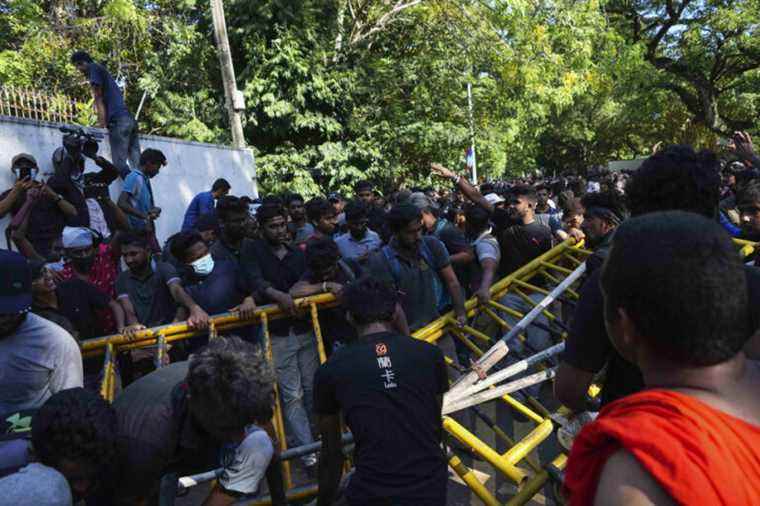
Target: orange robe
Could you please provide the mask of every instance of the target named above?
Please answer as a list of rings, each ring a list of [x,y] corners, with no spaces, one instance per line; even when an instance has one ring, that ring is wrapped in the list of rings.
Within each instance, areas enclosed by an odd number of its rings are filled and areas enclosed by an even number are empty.
[[[624,449],[634,456],[640,464],[677,503],[688,505],[760,505],[760,428],[717,410],[693,397],[667,390],[648,390],[626,397],[612,403],[603,409],[596,420],[584,427],[574,442],[567,466],[564,487],[572,506],[593,504],[601,471],[608,458],[618,450]]]

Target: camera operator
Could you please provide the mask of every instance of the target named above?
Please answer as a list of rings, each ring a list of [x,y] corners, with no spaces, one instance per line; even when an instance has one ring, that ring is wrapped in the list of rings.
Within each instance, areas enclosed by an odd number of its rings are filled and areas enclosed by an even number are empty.
[[[64,226],[90,226],[90,208],[96,209],[92,205],[88,204],[85,189],[86,183],[101,185],[107,194],[107,188],[118,176],[118,169],[102,156],[98,156],[98,135],[85,132],[80,128],[61,127],[61,131],[65,133],[62,146],[56,149],[52,158],[55,171],[52,177],[48,180],[48,185],[61,194],[76,208],[76,216],[65,219]],[[85,157],[92,159],[102,170],[85,177]],[[34,223],[30,222],[29,229],[31,233],[34,229]],[[60,234],[62,227],[57,230],[56,236]]]

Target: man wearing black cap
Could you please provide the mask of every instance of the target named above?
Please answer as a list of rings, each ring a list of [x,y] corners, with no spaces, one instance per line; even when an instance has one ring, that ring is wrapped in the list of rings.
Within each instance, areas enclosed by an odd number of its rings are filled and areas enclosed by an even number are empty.
[[[71,198],[66,191],[61,191],[61,188],[35,181],[36,174],[40,171],[34,156],[21,152],[12,158],[11,169],[16,177],[16,182],[12,188],[0,195],[0,219],[10,212],[12,220],[6,231],[6,239],[9,239],[12,231],[20,227],[24,219],[28,219],[29,228],[28,239],[38,253],[45,256],[49,253],[52,243],[60,234],[66,220],[75,219],[78,213],[77,209],[71,202]]]
[[[32,304],[31,281],[31,270],[25,258],[18,253],[0,250],[0,414],[38,407],[53,394],[64,389],[82,386],[82,360],[78,345],[70,335],[60,327],[45,319],[30,313]]]
[[[20,153],[13,157],[11,164],[11,170],[16,178],[13,187],[0,194],[0,217],[4,217],[9,211],[14,215],[19,211],[24,202],[26,191],[32,188],[36,185],[35,177],[39,171],[36,161],[33,156],[24,153]]]
[[[30,312],[32,305],[32,276],[30,267],[23,255],[0,249],[0,419],[10,425],[8,433],[28,431],[28,413],[37,409],[50,397],[59,391],[84,385],[81,353],[74,339],[62,328],[46,319]],[[0,439],[0,476],[14,471],[27,463],[28,439],[15,437]]]

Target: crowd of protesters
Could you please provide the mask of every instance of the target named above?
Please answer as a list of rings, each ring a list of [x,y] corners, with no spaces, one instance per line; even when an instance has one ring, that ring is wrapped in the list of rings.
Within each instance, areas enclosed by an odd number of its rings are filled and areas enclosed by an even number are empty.
[[[684,146],[663,147],[631,172],[596,171],[584,176],[531,177],[473,185],[463,174],[433,163],[437,187],[384,190],[365,180],[355,184],[353,194],[308,198],[291,192],[251,200],[222,178],[193,198],[176,233],[161,244],[155,234],[162,196],[153,192],[151,181],[169,161],[158,149],[139,150],[135,127],[106,70],[79,52],[71,59],[90,80],[98,103],[99,120],[108,126],[119,157],[113,164],[79,143],[69,142],[54,156],[55,174],[43,184],[35,157],[21,153],[10,160],[16,183],[0,196],[0,217],[9,215],[8,250],[0,250],[0,410],[5,428],[0,444],[0,498],[16,504],[155,504],[163,475],[178,476],[222,467],[205,503],[222,506],[259,492],[264,477],[274,504],[286,503],[272,415],[275,386],[282,406],[289,448],[322,441],[322,452],[302,455],[299,466],[320,483],[317,505],[445,505],[447,476],[441,424],[442,397],[456,373],[469,367],[470,355],[446,334],[433,346],[408,336],[451,309],[459,326],[468,325],[465,302],[471,296],[484,305],[491,297],[491,285],[567,239],[582,240],[592,251],[554,384],[555,398],[577,413],[595,412],[572,430],[566,447],[572,447],[564,489],[572,504],[759,504],[760,495],[760,401],[755,393],[759,383],[760,338],[752,338],[760,323],[754,303],[760,301],[760,272],[753,257],[741,259],[731,237],[760,241],[760,161],[746,132],[733,135],[731,161]],[[154,351],[137,350],[118,353],[120,391],[111,406],[99,397],[102,358],[81,356],[78,342],[111,333],[132,337],[142,329],[185,320],[199,335],[173,344],[168,364],[156,369]],[[295,300],[323,293],[335,294],[339,305],[320,311],[321,335],[328,360],[322,365],[309,310]],[[522,340],[506,343],[515,354],[544,349],[552,343],[551,322],[541,315]],[[276,304],[285,316],[268,323],[273,363],[264,358],[262,327],[254,322],[258,306]],[[210,340],[209,315],[233,312],[251,323]],[[343,456],[341,419],[353,433],[355,470],[341,483]],[[509,325],[532,307],[525,298],[508,295],[499,301]],[[119,198],[111,201],[109,186],[120,177],[124,181]],[[601,401],[588,397],[589,385],[602,381]],[[85,173],[84,157],[90,157],[101,170]],[[547,289],[552,280],[536,277],[530,283]],[[538,302],[542,291],[526,296]]]

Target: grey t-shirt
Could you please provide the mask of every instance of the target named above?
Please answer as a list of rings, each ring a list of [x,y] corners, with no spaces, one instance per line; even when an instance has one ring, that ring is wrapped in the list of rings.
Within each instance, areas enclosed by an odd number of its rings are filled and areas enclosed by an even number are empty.
[[[39,463],[32,463],[22,468],[17,472],[0,479],[0,503],[17,506],[72,506],[72,496],[69,486],[65,477],[55,469]]]
[[[272,457],[274,449],[270,438],[264,430],[255,425],[249,425],[246,429],[246,437],[239,445],[226,447],[222,451],[221,463],[223,467],[219,483],[225,490],[248,495],[256,493]]]
[[[76,342],[70,334],[57,325],[30,312],[19,328],[11,335],[0,337],[0,414],[39,407],[52,395],[61,390],[83,386],[83,373],[81,352]]]

